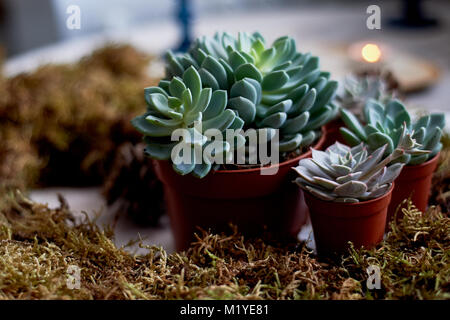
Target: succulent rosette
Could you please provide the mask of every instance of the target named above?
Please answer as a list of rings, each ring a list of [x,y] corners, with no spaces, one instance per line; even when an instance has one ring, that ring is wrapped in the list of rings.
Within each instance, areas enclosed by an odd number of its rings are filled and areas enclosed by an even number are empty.
[[[392,153],[401,140],[403,132],[403,124],[408,132],[418,145],[417,149],[422,150],[427,152],[416,154],[405,154],[402,158],[398,160],[409,165],[415,165],[420,164],[434,157],[442,148],[440,141],[445,123],[445,116],[441,112],[423,116],[414,121],[402,103],[396,99],[391,99],[384,104],[373,99],[369,99],[364,106],[363,118],[364,122],[360,122],[352,113],[345,109],[341,109],[341,118],[347,128],[341,128],[340,131],[344,139],[350,146],[354,146],[364,142],[373,150],[383,145],[387,145],[385,155]]]
[[[363,143],[350,147],[337,142],[323,151],[312,149],[312,158],[302,159],[295,169],[299,176],[295,182],[304,189],[320,199],[327,201],[344,202],[353,203],[378,198],[386,193],[403,168],[404,163],[397,161],[406,155],[413,156],[428,154],[428,151],[421,150],[416,142],[407,131],[406,124],[403,124],[398,146],[385,157],[386,151],[389,147],[387,143],[372,151]]]
[[[213,128],[223,133],[227,129],[239,129],[243,127],[244,121],[232,110],[226,108],[227,102],[227,93],[223,90],[217,90],[213,92],[211,88],[204,88],[199,73],[191,66],[183,73],[182,77],[173,77],[171,81],[161,83],[156,87],[145,88],[145,99],[147,103],[147,112],[131,120],[134,127],[143,134],[146,145],[145,151],[150,157],[161,160],[171,160],[173,149],[178,146],[179,150],[184,147],[192,151],[188,160],[173,164],[175,171],[183,175],[191,173],[195,176],[201,178],[208,174],[212,167],[212,161],[202,155],[210,153],[203,152],[209,146],[215,148],[213,153],[216,157],[221,154],[228,158],[233,147],[243,147],[243,138],[238,141],[238,145],[231,146],[225,139],[213,142],[208,135],[208,130]],[[183,141],[172,141],[172,135],[178,129],[184,129],[179,132]],[[201,152],[194,152],[199,149]]]
[[[180,54],[167,53],[167,79],[182,75],[185,70],[192,66],[197,69],[204,85],[214,90],[227,90],[229,97],[227,108],[235,110],[244,123],[246,127],[280,129],[281,134],[279,148],[281,152],[288,152],[311,145],[321,135],[320,128],[334,118],[338,111],[337,106],[332,102],[337,88],[337,82],[330,80],[330,73],[319,70],[319,59],[309,53],[301,53],[297,51],[295,40],[290,37],[282,37],[275,40],[271,46],[266,46],[264,38],[258,33],[239,33],[237,38],[227,33],[216,33],[214,37],[202,37],[196,40],[188,53]]]

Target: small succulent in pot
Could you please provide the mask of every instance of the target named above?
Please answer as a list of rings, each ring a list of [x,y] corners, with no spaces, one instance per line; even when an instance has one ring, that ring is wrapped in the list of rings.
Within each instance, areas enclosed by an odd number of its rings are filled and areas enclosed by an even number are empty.
[[[399,100],[393,99],[384,104],[376,100],[370,99],[365,103],[363,116],[364,120],[364,125],[351,113],[345,109],[341,109],[341,119],[345,123],[346,127],[341,128],[340,131],[345,141],[351,146],[355,146],[364,141],[372,151],[386,144],[385,156],[389,155],[399,145],[404,128],[403,127],[404,123],[407,130],[419,146],[417,148],[428,152],[420,154],[405,154],[397,161],[405,163],[408,165],[417,165],[423,163],[432,158],[442,149],[442,145],[440,141],[445,123],[445,116],[441,112],[423,116],[413,122],[410,115],[404,106]]]
[[[280,152],[288,152],[311,145],[320,136],[320,128],[335,117],[338,112],[337,106],[332,102],[337,88],[337,82],[330,80],[330,73],[319,70],[319,59],[309,53],[297,52],[295,40],[290,37],[280,37],[271,46],[267,47],[264,38],[258,33],[239,33],[237,38],[227,33],[216,33],[215,37],[202,37],[196,40],[188,53],[182,54],[167,53],[167,77],[180,76],[186,68],[193,66],[198,70],[204,84],[214,90],[226,90],[229,95],[228,107],[236,111],[244,121],[246,127],[280,129]]]
[[[363,142],[351,148],[338,142],[329,147],[324,151],[312,150],[312,158],[302,159],[294,170],[298,173],[297,184],[304,189],[320,199],[328,201],[355,203],[380,197],[390,189],[392,183],[400,173],[405,164],[398,162],[392,163],[405,155],[415,155],[424,154],[428,152],[417,149],[418,145],[406,131],[406,124],[404,124],[398,147],[386,157],[382,158],[388,147],[387,143],[371,152]]]

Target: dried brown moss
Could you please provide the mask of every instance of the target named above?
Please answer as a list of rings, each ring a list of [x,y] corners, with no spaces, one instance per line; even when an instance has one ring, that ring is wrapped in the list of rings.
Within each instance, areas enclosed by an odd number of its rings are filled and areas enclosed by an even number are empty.
[[[20,74],[9,79],[2,79],[0,87],[2,94],[0,100],[0,136],[13,150],[4,152],[15,154],[28,154],[15,165],[0,158],[0,179],[4,180],[6,171],[9,175],[20,176],[18,184],[32,185],[38,177],[41,184],[50,184],[67,185],[101,183],[113,159],[116,148],[123,142],[130,141],[137,143],[141,139],[139,135],[131,126],[129,121],[146,107],[142,100],[142,88],[156,84],[158,79],[153,79],[147,75],[147,67],[151,58],[126,45],[109,45],[94,52],[77,63],[73,64],[41,66],[35,72]],[[23,176],[21,172],[28,167],[34,173]]]
[[[31,145],[29,132],[25,131],[19,131],[10,126],[0,127],[0,185],[5,186],[13,186],[19,188],[24,189],[28,181],[36,181],[37,177],[39,173],[39,169],[43,167],[43,160],[39,158],[36,151]]]
[[[450,238],[450,217],[433,208],[425,215],[410,207],[405,210],[405,217],[393,230],[379,247],[373,250],[353,250],[337,261],[319,261],[300,243],[282,245],[261,239],[245,239],[235,230],[228,235],[215,235],[204,233],[187,252],[169,255],[162,249],[149,246],[147,255],[135,256],[114,245],[112,232],[108,229],[102,231],[93,223],[86,220],[76,222],[62,198],[61,208],[50,209],[44,205],[32,202],[17,191],[4,191],[0,206],[0,298],[7,299],[29,298],[36,299],[60,298],[77,299],[314,299],[450,299]],[[374,291],[368,290],[365,283],[367,278],[366,267],[371,264],[380,265],[382,277],[382,289]],[[69,265],[75,265],[81,268],[81,289],[69,290],[66,285],[67,275],[66,270]]]

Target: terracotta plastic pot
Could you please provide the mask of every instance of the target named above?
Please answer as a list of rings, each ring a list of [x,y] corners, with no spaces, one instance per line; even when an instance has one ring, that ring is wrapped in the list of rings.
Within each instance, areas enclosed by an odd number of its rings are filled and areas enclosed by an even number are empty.
[[[439,153],[437,155],[423,164],[411,166],[404,166],[400,175],[395,181],[395,188],[392,195],[392,199],[389,206],[387,223],[386,228],[389,226],[389,223],[393,218],[398,207],[397,219],[401,219],[402,213],[399,207],[404,200],[410,197],[415,206],[422,212],[426,210],[430,193],[432,177],[438,163],[439,157]]]
[[[304,193],[306,202],[308,206],[313,229],[316,246],[319,255],[323,256],[342,253],[347,250],[349,240],[353,243],[356,248],[363,246],[369,248],[378,244],[383,238],[384,233],[388,207],[391,197],[392,187],[386,194],[379,198],[367,201],[356,203],[341,203],[326,201],[319,199],[307,192]]]
[[[230,222],[235,224],[242,233],[249,236],[260,235],[264,230],[264,225],[276,237],[283,238],[296,237],[302,226],[306,222],[308,210],[303,198],[303,192],[292,181],[295,177],[295,173],[291,168],[297,165],[299,160],[311,156],[311,150],[298,157],[270,167],[239,170],[222,170],[211,172],[201,180],[190,175],[184,176],[179,175],[174,171],[170,162],[154,160],[155,172],[164,185],[165,199],[177,250],[186,250],[195,238],[194,234],[199,232],[198,227],[216,232],[228,231]],[[276,175],[262,175],[260,172],[274,167],[279,167]],[[325,133],[313,148],[321,149],[325,140]]]

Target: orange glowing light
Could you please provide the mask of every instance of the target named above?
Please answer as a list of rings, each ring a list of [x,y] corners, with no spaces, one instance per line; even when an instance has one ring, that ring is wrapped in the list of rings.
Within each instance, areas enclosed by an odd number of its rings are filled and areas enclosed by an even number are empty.
[[[381,55],[381,51],[378,45],[370,43],[368,43],[362,48],[361,53],[364,60],[370,63],[374,63],[380,60]]]

